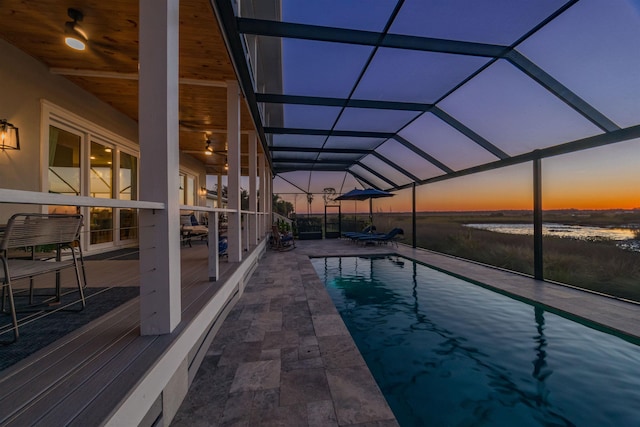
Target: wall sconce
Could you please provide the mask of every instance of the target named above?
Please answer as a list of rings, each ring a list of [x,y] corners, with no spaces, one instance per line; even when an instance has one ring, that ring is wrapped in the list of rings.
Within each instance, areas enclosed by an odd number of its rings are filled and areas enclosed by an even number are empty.
[[[4,151],[4,150],[9,149],[18,150],[20,149],[18,128],[16,127],[5,119],[0,119],[0,149]]]
[[[207,188],[203,186],[203,187],[200,188],[200,193],[202,196],[206,196],[208,192]]]
[[[68,16],[74,21],[65,23],[65,44],[70,47],[77,50],[85,50],[88,39],[87,33],[81,28],[78,22],[83,20],[83,13],[73,8],[68,8]]]

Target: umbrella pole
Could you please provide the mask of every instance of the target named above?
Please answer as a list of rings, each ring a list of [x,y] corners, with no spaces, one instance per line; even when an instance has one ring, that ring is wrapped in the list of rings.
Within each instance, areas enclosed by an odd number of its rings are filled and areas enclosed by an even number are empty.
[[[371,231],[373,231],[372,213],[372,202],[373,198],[369,198],[369,206],[370,210],[369,221],[370,219],[369,224],[371,227]]]

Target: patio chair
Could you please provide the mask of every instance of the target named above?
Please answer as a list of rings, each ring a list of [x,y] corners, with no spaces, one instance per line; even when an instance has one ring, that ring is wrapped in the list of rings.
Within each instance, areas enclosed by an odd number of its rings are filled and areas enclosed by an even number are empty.
[[[219,236],[218,241],[218,256],[228,256],[228,240],[227,236]]]
[[[202,240],[205,240],[208,246],[208,227],[199,223],[194,213],[180,215],[181,233],[181,239],[184,244],[192,247],[192,238],[198,237]]]
[[[295,248],[295,241],[292,233],[288,233],[284,234],[280,232],[277,225],[272,225],[271,242],[271,248],[279,250],[286,250]]]
[[[387,233],[382,235],[362,236],[358,237],[356,241],[363,244],[374,243],[380,244],[385,243],[385,244],[390,242],[397,244],[397,240],[401,237],[399,236],[404,236],[404,231],[400,228],[395,228]]]
[[[343,238],[351,239],[352,240],[357,237],[363,235],[369,235],[374,232],[376,231],[376,227],[373,225],[368,225],[359,232],[357,231],[353,231],[343,232],[342,235]]]
[[[76,249],[80,250],[80,242],[79,235],[83,219],[82,215],[67,215],[20,213],[12,216],[8,222],[0,243],[0,260],[2,264],[0,271],[0,280],[2,284],[2,311],[5,312],[5,302],[8,298],[12,327],[14,334],[14,342],[19,336],[17,314],[14,297],[13,281],[53,272],[58,272],[63,269],[73,267],[75,272],[81,309],[85,307],[84,288],[79,258],[76,254]],[[59,276],[56,274],[55,293],[55,301],[59,303],[61,295]],[[31,281],[29,291],[30,304],[33,291],[33,282]],[[62,254],[62,250],[66,250],[64,260]]]

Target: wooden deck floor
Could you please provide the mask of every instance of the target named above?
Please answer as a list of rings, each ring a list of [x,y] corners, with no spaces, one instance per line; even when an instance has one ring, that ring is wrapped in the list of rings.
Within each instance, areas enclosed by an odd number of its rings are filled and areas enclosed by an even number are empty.
[[[182,299],[183,323],[170,335],[140,337],[139,326],[139,308],[138,297],[132,300],[0,373],[0,425],[96,425],[105,420],[118,402],[179,333],[196,311],[216,293],[220,282],[208,282],[207,253],[205,244],[181,249]],[[85,262],[88,287],[123,286],[139,286],[139,264],[137,260],[101,260]],[[228,276],[237,266],[227,262],[225,257],[220,264],[221,277]],[[71,270],[62,273],[62,286],[73,286],[74,280]],[[55,279],[52,275],[38,278],[36,284],[41,286]]]

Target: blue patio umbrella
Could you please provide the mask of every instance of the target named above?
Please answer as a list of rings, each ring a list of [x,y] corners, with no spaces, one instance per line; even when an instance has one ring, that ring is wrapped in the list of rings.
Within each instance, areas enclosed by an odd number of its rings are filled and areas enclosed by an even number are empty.
[[[372,218],[372,200],[375,198],[391,197],[395,194],[388,192],[371,188],[366,189],[354,189],[334,199],[339,201],[344,200],[355,200],[360,201],[369,200],[369,207],[370,211],[369,216],[369,223],[373,225]]]

